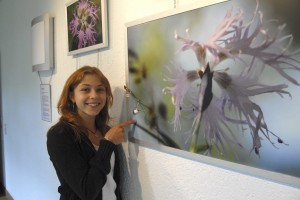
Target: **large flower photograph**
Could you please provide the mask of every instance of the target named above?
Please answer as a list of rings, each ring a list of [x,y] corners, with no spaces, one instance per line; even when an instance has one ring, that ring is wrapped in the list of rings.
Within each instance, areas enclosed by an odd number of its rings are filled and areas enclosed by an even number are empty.
[[[68,39],[68,50],[69,54],[74,54],[99,48],[107,46],[107,34],[106,11],[106,0],[79,0],[70,2],[67,6],[67,17]]]
[[[157,144],[189,152],[284,174],[300,178],[300,161],[298,157],[300,153],[300,135],[298,126],[300,117],[300,32],[299,28],[300,18],[297,10],[300,6],[300,1],[290,0],[285,1],[263,0],[233,0],[164,17],[150,21],[129,24],[127,28],[128,52],[128,83],[124,88],[130,97],[129,110],[133,118],[137,120],[137,124],[131,132],[131,139],[136,142]]]

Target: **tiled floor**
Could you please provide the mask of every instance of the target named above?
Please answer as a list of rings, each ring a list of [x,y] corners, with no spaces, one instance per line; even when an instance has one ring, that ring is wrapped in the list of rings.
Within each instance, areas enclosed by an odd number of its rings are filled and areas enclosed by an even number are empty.
[[[1,198],[0,196],[0,200],[14,200],[9,196],[2,196]]]
[[[13,200],[13,199],[9,193],[10,192],[6,191],[5,187],[0,184],[0,200]],[[5,195],[7,196],[2,196]]]
[[[0,197],[0,200],[13,200],[10,198],[4,197]]]
[[[0,182],[0,200],[13,200],[8,191],[7,192],[5,188]],[[2,196],[5,195],[7,196]]]

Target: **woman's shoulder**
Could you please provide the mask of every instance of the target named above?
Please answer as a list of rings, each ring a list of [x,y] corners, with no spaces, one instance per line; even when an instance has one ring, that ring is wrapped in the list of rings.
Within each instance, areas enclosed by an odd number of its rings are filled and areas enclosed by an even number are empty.
[[[73,130],[70,124],[66,122],[60,120],[59,122],[58,122],[49,129],[47,135],[49,137],[57,135],[60,135],[68,133],[73,132]]]
[[[75,142],[78,141],[78,140],[72,127],[71,124],[67,123],[68,122],[59,121],[48,130],[47,135],[47,145],[49,149],[54,148],[57,146],[61,146],[70,145],[70,144]]]

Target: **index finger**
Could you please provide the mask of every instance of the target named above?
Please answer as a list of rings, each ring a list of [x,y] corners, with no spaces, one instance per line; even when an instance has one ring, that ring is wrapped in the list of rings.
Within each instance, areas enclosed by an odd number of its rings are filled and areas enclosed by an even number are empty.
[[[119,126],[125,127],[131,124],[135,124],[136,122],[136,120],[129,120],[124,122],[118,125],[121,125]]]

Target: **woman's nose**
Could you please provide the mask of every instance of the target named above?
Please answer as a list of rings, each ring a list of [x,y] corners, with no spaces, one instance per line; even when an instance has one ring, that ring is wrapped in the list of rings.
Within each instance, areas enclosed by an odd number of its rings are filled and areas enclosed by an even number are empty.
[[[90,96],[92,98],[96,98],[98,95],[97,91],[94,89],[92,91],[91,89]]]

